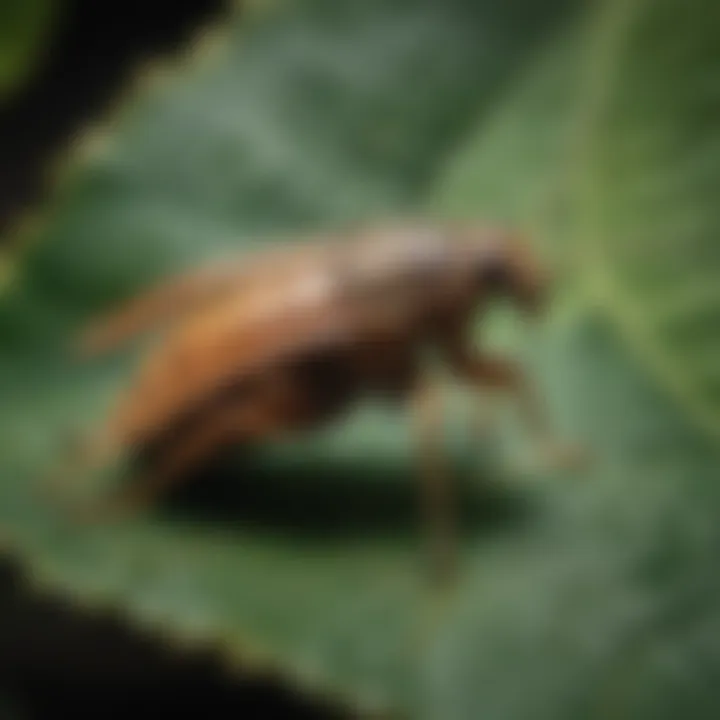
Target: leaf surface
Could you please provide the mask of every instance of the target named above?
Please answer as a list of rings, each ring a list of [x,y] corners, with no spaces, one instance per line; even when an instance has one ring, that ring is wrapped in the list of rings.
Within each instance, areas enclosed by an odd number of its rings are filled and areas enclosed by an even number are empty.
[[[694,716],[714,716],[718,645],[707,639],[717,623],[717,447],[696,421],[714,413],[710,381],[681,352],[712,359],[712,293],[700,294],[711,319],[688,303],[673,305],[712,256],[715,212],[709,184],[686,189],[675,167],[696,148],[704,147],[712,179],[715,123],[707,122],[718,55],[710,40],[719,23],[709,2],[602,3],[583,25],[557,23],[569,8],[528,3],[299,2],[229,25],[226,43],[129,107],[99,148],[71,176],[1,308],[0,521],[12,548],[38,578],[84,603],[106,603],[175,637],[220,644],[230,656],[257,668],[268,665],[305,684],[429,718],[660,717],[692,708]],[[56,455],[63,432],[96,424],[133,369],[129,357],[81,367],[63,355],[69,334],[88,314],[132,293],[161,274],[280,235],[421,210],[450,215],[505,217],[534,230],[550,255],[573,262],[565,300],[572,322],[550,322],[532,342],[516,348],[545,389],[559,431],[589,444],[599,462],[580,477],[542,477],[533,484],[484,464],[485,455],[464,424],[467,397],[454,399],[446,436],[463,496],[463,580],[452,597],[436,598],[423,584],[410,432],[406,416],[365,408],[352,420],[310,440],[266,449],[250,471],[229,464],[181,491],[165,510],[122,526],[80,529],[66,525],[32,493],[33,479]],[[669,229],[698,210],[698,247],[672,275],[654,223]],[[629,333],[640,312],[656,312],[663,271],[663,296],[691,339],[685,341],[653,324]],[[678,234],[668,244],[676,252],[686,236]]]

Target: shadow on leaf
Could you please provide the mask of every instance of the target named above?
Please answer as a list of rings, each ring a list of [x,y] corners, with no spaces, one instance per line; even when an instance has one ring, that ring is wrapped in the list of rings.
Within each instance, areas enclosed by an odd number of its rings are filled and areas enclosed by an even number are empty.
[[[262,530],[303,538],[401,537],[416,535],[421,518],[421,485],[411,466],[382,457],[298,458],[288,461],[269,461],[265,457],[223,457],[202,472],[189,476],[182,484],[166,495],[157,511],[167,517]],[[527,495],[508,486],[496,470],[475,470],[448,474],[461,532],[466,535],[495,534],[528,522],[537,514],[537,508]]]

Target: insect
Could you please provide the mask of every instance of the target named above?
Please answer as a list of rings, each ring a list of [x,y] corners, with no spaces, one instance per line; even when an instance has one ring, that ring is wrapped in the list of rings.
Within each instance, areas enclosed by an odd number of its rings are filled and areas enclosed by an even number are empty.
[[[115,412],[90,443],[88,454],[96,463],[137,451],[152,459],[143,475],[104,505],[108,515],[147,508],[164,492],[223,447],[264,442],[332,422],[362,399],[372,396],[409,405],[416,421],[422,504],[430,531],[432,565],[444,573],[453,564],[451,494],[437,442],[440,411],[438,389],[430,382],[423,359],[428,348],[441,356],[454,375],[475,387],[512,392],[521,404],[529,427],[543,448],[551,448],[561,463],[576,457],[571,447],[556,443],[534,390],[516,364],[474,348],[470,332],[475,316],[500,297],[508,298],[531,318],[542,315],[550,282],[527,243],[509,229],[473,225],[399,221],[338,234],[287,243],[170,277],[89,326],[79,340],[85,356],[107,352],[141,334],[158,329],[160,337],[142,361],[139,371]]]

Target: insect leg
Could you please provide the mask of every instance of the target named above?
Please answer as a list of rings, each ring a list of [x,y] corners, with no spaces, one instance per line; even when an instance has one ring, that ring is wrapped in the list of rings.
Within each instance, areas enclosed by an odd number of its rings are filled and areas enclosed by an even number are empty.
[[[249,409],[243,412],[236,407],[231,407],[224,412],[212,417],[205,418],[202,427],[196,427],[182,437],[146,472],[132,480],[131,485],[123,488],[116,494],[105,501],[92,507],[86,512],[82,513],[82,519],[91,521],[107,519],[137,513],[151,506],[164,492],[187,476],[189,472],[215,453],[218,449],[238,436],[241,428],[253,425],[255,419]]]
[[[418,457],[421,486],[421,509],[425,538],[429,545],[428,556],[432,581],[442,583],[454,577],[456,561],[455,534],[455,514],[452,502],[451,483],[442,459],[442,398],[440,386],[428,379],[418,385],[413,401],[414,418],[419,449]]]
[[[287,384],[282,376],[269,375],[259,394],[250,398],[234,399],[209,414],[201,416],[191,427],[184,431],[148,472],[133,480],[132,486],[124,488],[114,497],[86,514],[87,519],[99,519],[124,515],[140,511],[154,503],[159,496],[223,446],[236,441],[249,441],[261,439],[281,425],[292,387]]]
[[[449,346],[451,362],[457,373],[472,383],[489,389],[509,392],[514,395],[520,406],[522,417],[527,429],[534,439],[543,466],[556,469],[574,468],[587,459],[582,448],[561,444],[555,440],[547,412],[535,390],[519,367],[510,360],[471,352],[464,343]]]
[[[111,430],[104,428],[98,432],[68,437],[61,456],[50,467],[43,469],[35,481],[35,491],[39,499],[57,507],[65,506],[69,501],[68,490],[79,489],[83,484],[82,480],[78,483],[78,477],[109,464],[120,455],[120,447]]]

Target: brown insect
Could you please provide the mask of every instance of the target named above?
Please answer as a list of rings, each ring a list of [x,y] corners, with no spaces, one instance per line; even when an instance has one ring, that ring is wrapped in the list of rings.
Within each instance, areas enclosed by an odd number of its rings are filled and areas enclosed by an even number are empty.
[[[417,421],[422,494],[438,568],[450,568],[452,529],[449,487],[436,444],[440,396],[425,370],[423,351],[430,349],[440,354],[458,377],[474,386],[514,392],[534,433],[544,443],[552,442],[547,421],[529,383],[518,368],[508,360],[489,356],[473,348],[469,331],[477,312],[504,295],[532,317],[542,314],[549,281],[528,246],[512,232],[500,228],[399,222],[334,237],[330,236],[280,245],[171,278],[90,327],[81,338],[81,349],[88,355],[106,352],[137,335],[157,328],[164,331],[114,415],[88,449],[95,462],[138,451],[153,459],[147,473],[104,507],[110,513],[148,507],[161,493],[224,446],[270,441],[284,434],[306,430],[334,420],[361,399],[373,396],[411,404]],[[555,454],[566,461],[575,455]]]

